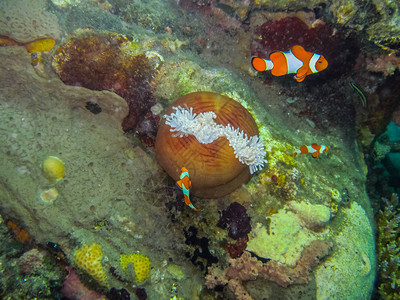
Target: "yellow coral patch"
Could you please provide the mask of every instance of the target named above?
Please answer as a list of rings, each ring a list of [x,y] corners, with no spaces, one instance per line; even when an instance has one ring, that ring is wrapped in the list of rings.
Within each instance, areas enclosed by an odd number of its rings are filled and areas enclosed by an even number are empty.
[[[106,275],[103,268],[102,263],[103,254],[102,251],[102,245],[94,243],[89,246],[84,244],[81,249],[75,250],[74,255],[74,261],[77,266],[81,269],[85,271],[101,284],[105,284],[106,280]]]
[[[135,273],[135,277],[137,282],[142,282],[148,278],[150,277],[150,270],[151,264],[150,259],[146,256],[142,254],[133,253],[129,255],[124,255],[123,253],[120,257],[120,262],[123,269],[125,272],[129,263],[132,263]]]

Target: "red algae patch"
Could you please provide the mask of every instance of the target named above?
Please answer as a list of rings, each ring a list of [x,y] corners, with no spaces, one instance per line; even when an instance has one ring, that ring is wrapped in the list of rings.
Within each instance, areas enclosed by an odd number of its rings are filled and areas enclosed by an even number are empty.
[[[114,92],[126,100],[129,106],[129,113],[123,121],[122,126],[124,131],[133,130],[142,120],[146,114],[155,103],[150,84],[155,72],[154,68],[145,54],[132,54],[132,49],[137,50],[138,46],[127,37],[123,35],[108,32],[98,33],[88,30],[76,33],[64,44],[57,49],[53,66],[64,83],[75,86],[80,86],[94,90],[108,90]]]

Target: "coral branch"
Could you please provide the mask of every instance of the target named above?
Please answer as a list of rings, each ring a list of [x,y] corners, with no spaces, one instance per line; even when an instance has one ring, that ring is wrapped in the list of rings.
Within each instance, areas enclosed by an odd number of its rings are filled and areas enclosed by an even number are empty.
[[[213,267],[209,267],[209,272],[206,278],[206,283],[208,288],[213,288],[219,285],[226,285],[236,295],[237,299],[252,299],[245,289],[242,283],[243,281],[254,280],[260,277],[270,280],[284,287],[294,284],[307,284],[311,279],[310,273],[319,263],[321,259],[328,255],[329,251],[333,245],[331,242],[317,240],[312,242],[303,252],[294,269],[274,261],[263,263],[256,258],[252,257],[250,253],[246,252],[239,258],[229,260],[229,267],[223,270]]]

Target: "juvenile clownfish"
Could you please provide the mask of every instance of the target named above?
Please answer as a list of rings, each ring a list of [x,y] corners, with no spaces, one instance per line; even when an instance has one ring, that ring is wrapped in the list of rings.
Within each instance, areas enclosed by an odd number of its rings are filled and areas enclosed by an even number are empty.
[[[199,210],[195,208],[191,202],[189,196],[189,189],[191,186],[191,182],[189,176],[188,170],[184,167],[182,167],[181,170],[180,180],[177,181],[177,183],[182,190],[184,195],[185,204],[189,206],[191,208],[196,211],[198,211]]]
[[[271,70],[271,74],[275,76],[280,76],[288,74],[297,73],[294,77],[298,82],[302,82],[306,76],[323,70],[327,68],[328,64],[327,60],[322,55],[305,51],[303,47],[295,44],[289,52],[275,52],[270,55],[270,60],[257,57],[252,57],[252,65],[255,70],[262,72],[262,71]]]
[[[300,150],[295,152],[294,155],[294,157],[298,155],[299,154],[304,154],[311,153],[314,158],[319,158],[319,155],[328,151],[329,149],[327,146],[323,145],[319,145],[315,143],[314,143],[310,146],[302,145],[300,148]]]

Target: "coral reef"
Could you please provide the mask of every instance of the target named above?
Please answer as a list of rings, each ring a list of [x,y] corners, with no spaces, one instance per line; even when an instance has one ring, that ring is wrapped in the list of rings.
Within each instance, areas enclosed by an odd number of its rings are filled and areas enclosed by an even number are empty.
[[[150,108],[156,103],[152,95],[150,83],[154,75],[155,70],[150,61],[144,53],[132,54],[132,49],[137,48],[137,44],[129,40],[126,36],[110,33],[104,33],[100,34],[89,31],[78,31],[75,36],[70,38],[67,42],[59,47],[55,56],[54,66],[63,82],[70,85],[81,86],[94,90],[109,90],[114,92],[126,100],[129,107],[129,113],[123,121],[122,126],[124,131],[133,130],[143,120],[145,115],[150,112]]]
[[[398,243],[398,239],[400,235],[400,214],[398,196],[394,193],[390,199],[383,199],[383,208],[379,210],[376,217],[377,223],[377,252],[379,268],[379,274],[377,284],[379,293],[383,299],[398,299],[400,296],[400,287],[399,283],[400,279],[400,273],[398,267],[398,262],[400,257],[400,253]]]
[[[359,126],[364,126],[368,128],[369,131],[377,137],[381,135],[385,131],[387,126],[391,120],[392,114],[396,109],[398,105],[400,97],[400,80],[399,76],[393,76],[388,78],[385,82],[380,85],[372,92],[371,92],[369,97],[375,100],[369,106],[369,110],[364,122]]]
[[[228,97],[209,92],[198,92],[188,94],[180,98],[170,106],[163,121],[160,126],[157,135],[155,149],[156,156],[158,161],[172,178],[178,181],[181,167],[186,167],[191,175],[192,187],[192,193],[197,196],[205,198],[214,198],[223,196],[231,192],[250,179],[253,172],[264,165],[264,147],[258,136],[258,128],[253,118],[242,105]],[[187,106],[188,110],[182,109]]]
[[[61,299],[62,295],[59,290],[64,276],[63,270],[59,268],[56,262],[46,250],[38,247],[31,248],[31,244],[23,244],[11,234],[9,228],[4,221],[0,214],[0,237],[2,242],[0,244],[0,271],[2,275],[0,278],[0,299]]]
[[[22,47],[0,47],[0,141],[0,211],[31,235],[25,243],[0,245],[10,256],[1,256],[0,298],[14,298],[20,290],[23,299],[43,298],[60,299],[59,290],[66,272],[53,274],[47,265],[48,257],[34,251],[23,256],[29,274],[20,274],[18,257],[30,246],[42,252],[41,243],[60,265],[73,264],[74,250],[82,245],[101,245],[104,260],[96,262],[103,268],[110,291],[83,272],[77,272],[83,282],[111,299],[197,299],[236,298],[329,299],[370,299],[375,273],[373,233],[369,220],[372,216],[369,200],[365,192],[365,167],[362,154],[355,143],[354,116],[376,113],[377,118],[383,117],[387,106],[375,110],[380,97],[396,99],[396,71],[390,76],[395,61],[385,61],[379,73],[366,71],[365,58],[371,56],[376,67],[382,62],[369,53],[374,44],[363,45],[363,55],[357,58],[359,48],[354,39],[363,40],[363,36],[347,27],[365,8],[349,13],[348,23],[336,27],[328,7],[339,4],[345,9],[347,0],[324,4],[300,1],[244,1],[230,0],[210,1],[54,0],[34,3],[44,8],[40,13],[33,7],[34,18],[50,11],[57,16],[61,27],[60,48],[43,55],[44,76],[40,76],[32,66],[39,56],[31,55]],[[176,140],[195,138],[223,141],[229,150],[229,158],[247,171],[235,192],[212,201],[202,200],[202,210],[195,214],[183,208],[182,194],[174,182],[156,161],[153,146],[160,119],[167,127],[165,132]],[[304,21],[295,30],[307,36],[314,32],[316,52],[326,51],[330,56],[328,69],[300,85],[287,78],[274,78],[270,83],[250,69],[250,46],[264,51],[253,34],[266,21],[273,23],[285,17],[296,15]],[[228,116],[234,118],[251,115],[254,133],[234,127],[221,128],[211,114],[182,106],[163,115],[172,102],[184,95],[199,91],[208,91],[235,99],[244,109]],[[129,253],[138,248],[151,260],[150,277],[139,284],[132,280],[135,269],[126,264],[126,272],[120,262],[120,253]],[[67,168],[67,177],[50,184],[39,165],[49,155],[61,157]],[[266,170],[241,164],[253,154],[247,147],[257,144],[250,135],[259,135],[268,154],[268,165]],[[316,143],[329,144],[330,151],[319,160],[306,156],[294,160],[295,145]],[[205,287],[203,279],[208,267],[222,282],[212,290]],[[349,85],[350,76],[364,90],[367,106],[363,107]],[[0,4],[0,15],[27,7],[18,0],[12,8],[9,0]],[[276,29],[284,41],[291,31],[283,26]],[[58,76],[46,58],[53,54]],[[30,36],[26,42],[55,36]],[[261,38],[275,42],[281,42],[271,35]],[[191,155],[189,162],[198,161],[198,155]],[[74,74],[63,77],[62,68]],[[185,120],[184,124],[175,122],[178,115]],[[225,230],[215,226],[220,219]],[[211,128],[212,137],[202,134]],[[263,9],[284,9],[275,13]],[[11,21],[0,17],[0,24]],[[289,28],[297,21],[287,21]],[[318,259],[329,252],[327,259]],[[80,284],[74,290],[84,290]],[[215,183],[222,178],[211,178]]]
[[[113,287],[110,290],[106,295],[108,299],[123,300],[130,300],[130,294],[125,289],[121,289],[119,290]],[[139,290],[140,288],[136,289]],[[140,297],[137,298],[141,299]],[[144,299],[146,299],[145,297]]]
[[[398,126],[400,126],[400,106],[398,106],[396,110],[393,112],[392,117],[392,121]]]
[[[395,1],[385,1],[373,0],[372,2],[374,6],[372,10],[376,17],[372,18],[374,22],[367,27],[366,31],[369,40],[374,42],[377,45],[388,51],[395,53],[399,53],[400,37],[399,39],[400,31],[400,26],[399,24],[400,18],[399,14],[400,10],[400,6],[399,2]],[[367,9],[369,8],[367,5]]]
[[[195,265],[199,266],[201,270],[205,270],[213,264],[218,262],[218,258],[212,254],[209,248],[209,240],[205,237],[201,238],[197,236],[198,231],[195,227],[191,226],[186,230],[184,232],[186,239],[184,244],[195,246],[196,248],[194,251],[193,255],[186,253],[186,256],[190,258],[191,262]],[[205,265],[202,260],[198,261],[198,258],[205,260]]]
[[[97,281],[101,284],[106,285],[106,275],[102,263],[103,256],[102,247],[100,244],[96,244],[94,243],[89,246],[84,243],[80,249],[75,250],[74,255],[74,264],[89,274]]]
[[[247,235],[237,239],[234,244],[230,243],[226,243],[224,248],[227,253],[229,253],[230,257],[232,258],[236,258],[240,256],[245,250],[247,247],[248,237]]]
[[[327,224],[331,218],[331,212],[329,208],[325,205],[305,203],[299,203],[292,200],[288,205],[299,217],[301,219],[306,223],[307,227],[312,228],[317,228]]]
[[[359,51],[357,43],[353,37],[335,29],[331,26],[322,22],[311,28],[305,23],[297,17],[287,17],[276,21],[268,21],[255,29],[255,34],[257,38],[252,42],[252,55],[264,58],[268,58],[272,52],[281,51],[288,51],[295,45],[300,45],[307,51],[323,55],[329,63],[329,67],[324,72],[313,77],[334,78],[338,78],[351,71],[356,61]]]
[[[314,241],[318,239],[322,239],[326,237],[328,231],[322,231],[321,233],[305,229],[304,221],[299,218],[299,216],[287,209],[282,209],[274,214],[265,218],[269,220],[267,227],[259,223],[258,223],[256,228],[253,229],[247,246],[247,250],[252,252],[261,257],[271,259],[274,261],[294,267],[299,259],[300,259],[302,251]]]
[[[46,10],[47,0],[41,0],[35,1],[34,6],[33,4],[23,0],[18,0],[14,1],[10,0],[3,0],[0,5],[0,36],[6,36],[23,43],[29,42],[37,39],[44,38],[59,39],[61,36],[61,31],[59,27],[58,20],[56,16]]]
[[[371,72],[382,73],[384,77],[386,77],[391,76],[395,74],[396,70],[400,70],[400,59],[397,55],[391,54],[392,55],[386,54],[382,54],[376,57],[367,57],[366,60],[366,69]]]
[[[251,231],[250,218],[246,212],[246,208],[237,202],[233,202],[224,210],[223,210],[220,218],[217,224],[217,226],[224,229],[228,228],[228,236],[236,240],[247,235]]]
[[[256,280],[258,276],[271,280],[284,287],[293,284],[303,284],[308,283],[311,279],[310,274],[311,270],[317,266],[324,257],[328,255],[329,251],[332,246],[332,243],[317,240],[312,242],[303,252],[301,257],[295,267],[291,268],[272,261],[263,263],[245,251],[239,258],[229,260],[229,266],[222,271],[217,268],[209,267],[209,274],[206,275],[206,283],[208,288],[214,288],[219,285],[227,285],[230,290],[236,295],[237,299],[253,299],[246,291],[243,285],[243,281]]]
[[[131,253],[133,254],[127,255],[122,254],[120,257],[121,265],[124,271],[126,271],[128,265],[130,262],[133,266],[135,274],[135,278],[136,282],[140,283],[144,281],[148,278],[150,277],[151,264],[150,259],[146,256],[145,255],[136,253]]]
[[[81,281],[75,271],[70,267],[66,267],[68,274],[64,281],[62,291],[63,295],[69,299],[74,300],[84,299],[87,300],[96,300],[105,299],[105,295],[103,295],[93,290],[88,289]]]
[[[21,228],[16,224],[13,221],[9,220],[6,224],[12,231],[16,239],[23,243],[27,242],[30,238],[30,236],[28,232],[25,229]]]
[[[38,271],[39,269],[44,268],[44,260],[45,254],[37,248],[33,248],[22,255],[19,260],[19,268],[22,273],[27,274],[34,273]]]
[[[147,294],[145,289],[143,288],[137,288],[135,292],[135,294],[138,298],[138,300],[146,300],[147,298]]]
[[[316,297],[322,299],[328,299],[337,295],[338,298],[355,299],[370,299],[372,292],[371,285],[375,280],[375,248],[372,225],[367,213],[361,205],[353,201],[348,207],[343,207],[332,222],[331,230],[327,238],[333,242],[334,246],[330,254],[329,259],[325,260],[314,272],[317,288]],[[340,290],[335,290],[338,284],[341,285]],[[357,234],[353,231],[357,228]],[[354,274],[358,275],[354,279]]]

